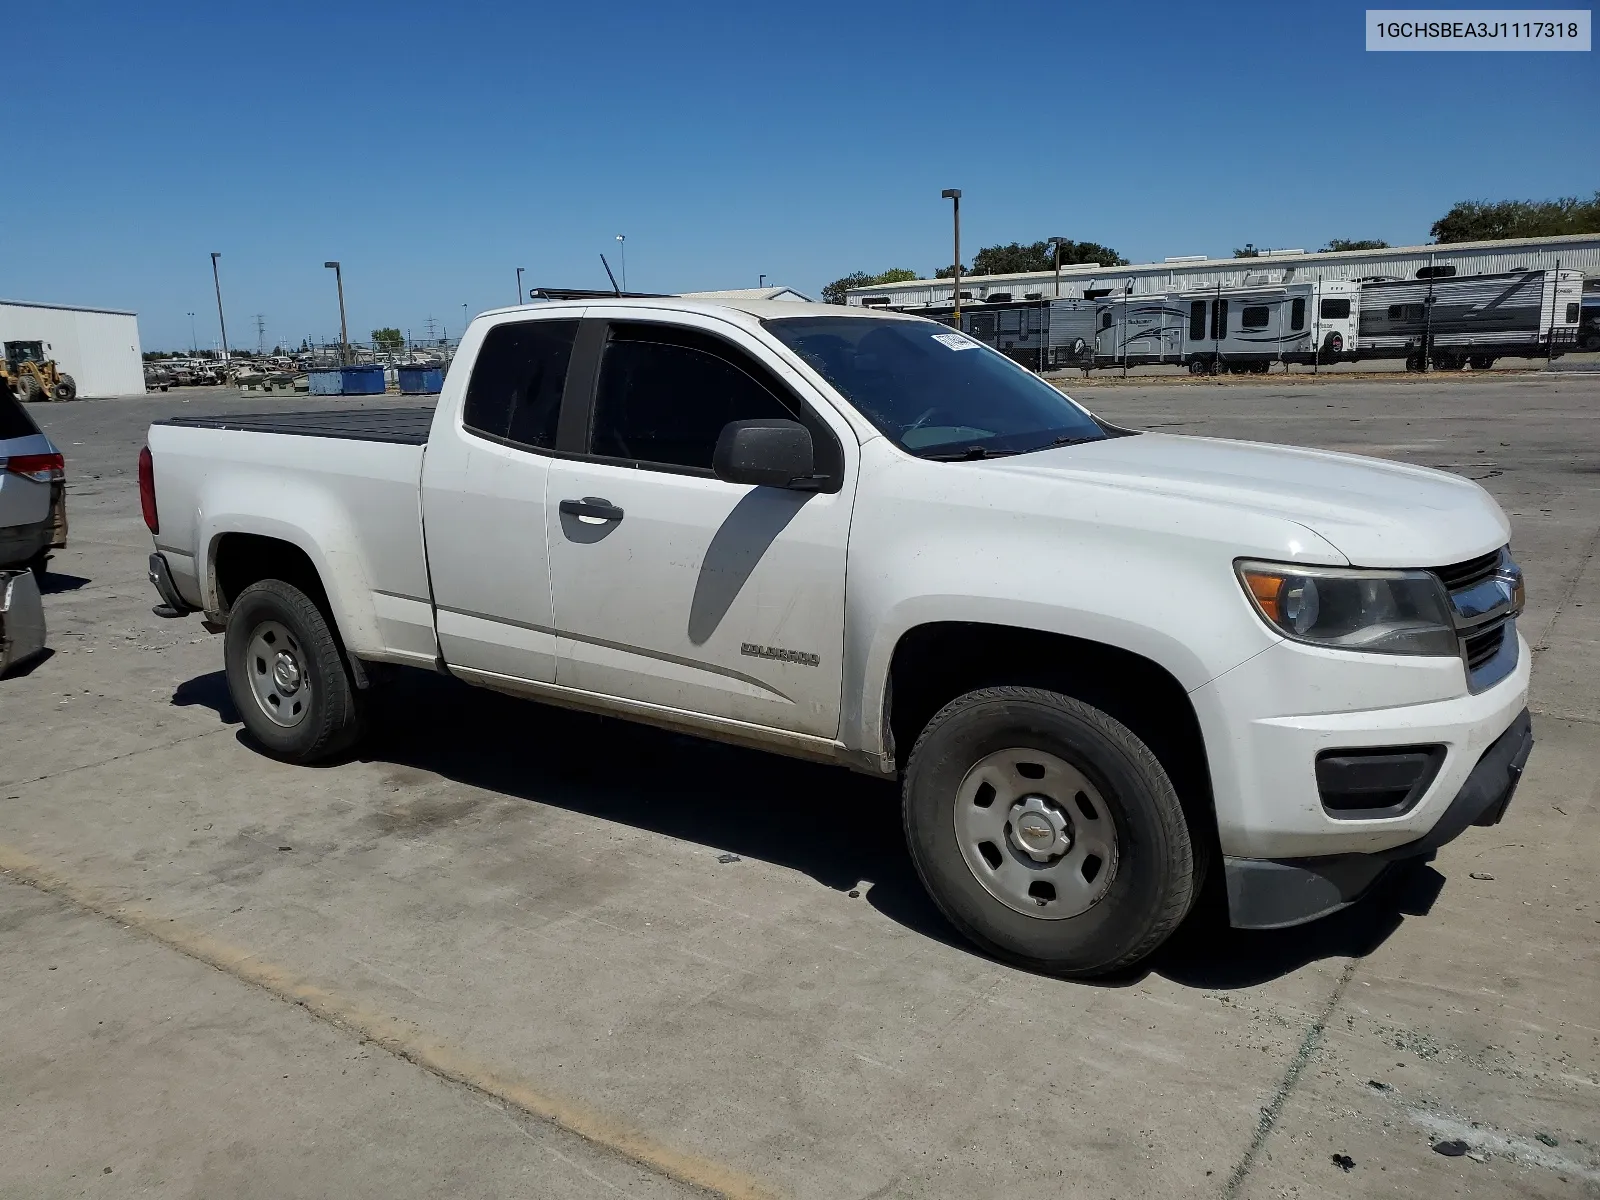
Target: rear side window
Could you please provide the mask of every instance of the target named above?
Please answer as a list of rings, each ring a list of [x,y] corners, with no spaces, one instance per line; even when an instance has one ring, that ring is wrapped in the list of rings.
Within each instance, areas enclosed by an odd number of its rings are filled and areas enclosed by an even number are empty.
[[[724,426],[733,421],[761,418],[803,420],[802,415],[738,360],[738,352],[686,330],[644,324],[615,324],[605,347],[593,414],[591,453],[600,456],[643,464],[710,471],[716,442]]]
[[[1293,299],[1291,306],[1291,329],[1299,331],[1305,328],[1306,308],[1306,302],[1303,297]]]
[[[1202,300],[1195,300],[1190,303],[1189,314],[1189,340],[1198,341],[1205,338],[1206,303]]]
[[[1351,312],[1351,302],[1347,297],[1338,299],[1324,299],[1320,302],[1319,311],[1320,319],[1348,319]]]
[[[579,322],[540,320],[494,326],[487,334],[474,365],[463,410],[463,422],[469,430],[534,448],[553,450],[569,359]]]
[[[1241,312],[1241,327],[1245,329],[1264,329],[1270,324],[1269,306],[1263,305],[1245,306]]]
[[[32,420],[20,403],[5,388],[0,388],[0,440],[33,436],[39,432]]]

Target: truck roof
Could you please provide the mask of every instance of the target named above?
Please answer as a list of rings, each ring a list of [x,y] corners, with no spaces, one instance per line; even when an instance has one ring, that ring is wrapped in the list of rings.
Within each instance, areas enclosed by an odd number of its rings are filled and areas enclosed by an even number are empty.
[[[923,319],[910,314],[855,307],[808,302],[736,298],[692,299],[674,296],[648,297],[623,297],[552,301],[487,310],[478,316],[485,317],[521,312],[598,307],[615,308],[637,308],[643,311],[669,311],[725,316],[731,313],[760,320],[788,317],[840,317],[894,320]]]

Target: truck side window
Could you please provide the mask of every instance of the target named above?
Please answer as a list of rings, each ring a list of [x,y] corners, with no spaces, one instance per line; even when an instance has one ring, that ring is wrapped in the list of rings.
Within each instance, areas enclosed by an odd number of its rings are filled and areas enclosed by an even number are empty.
[[[1292,299],[1291,308],[1291,320],[1290,325],[1291,329],[1296,331],[1305,329],[1306,305],[1305,297]]]
[[[475,362],[464,405],[463,421],[467,429],[528,447],[547,450],[554,448],[561,401],[569,360],[579,321],[538,320],[498,325],[489,330]]]
[[[768,418],[807,421],[805,417],[735,359],[737,351],[722,352],[713,339],[699,337],[692,331],[664,326],[614,324],[603,354],[592,422],[591,452],[597,456],[648,464],[710,471],[716,442],[725,424],[738,420]]]

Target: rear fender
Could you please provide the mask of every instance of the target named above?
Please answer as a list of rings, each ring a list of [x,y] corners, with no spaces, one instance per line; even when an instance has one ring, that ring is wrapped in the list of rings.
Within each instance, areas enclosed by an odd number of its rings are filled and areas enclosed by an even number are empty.
[[[204,548],[203,607],[209,618],[219,621],[224,614],[224,600],[220,591],[216,568],[217,549],[224,536],[235,533],[252,534],[284,541],[303,551],[316,569],[344,646],[353,656],[379,656],[384,650],[370,580],[360,543],[351,516],[326,493],[306,492],[296,495],[291,505],[285,506],[282,489],[246,481],[231,483],[227,505],[215,509],[202,501],[200,543]],[[274,516],[260,514],[289,507],[293,514]]]

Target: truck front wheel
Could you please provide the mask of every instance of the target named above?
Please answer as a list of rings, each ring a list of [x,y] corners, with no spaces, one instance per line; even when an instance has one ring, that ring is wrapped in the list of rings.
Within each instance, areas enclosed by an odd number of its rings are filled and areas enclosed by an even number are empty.
[[[231,607],[224,646],[226,673],[230,694],[248,732],[273,758],[306,765],[335,757],[355,742],[360,728],[358,695],[333,632],[321,608],[299,588],[281,580],[267,579],[245,588]]]
[[[999,958],[1056,975],[1087,977],[1119,971],[1150,955],[1173,931],[1191,908],[1198,883],[1196,853],[1178,796],[1165,771],[1147,746],[1126,727],[1099,709],[1050,690],[997,686],[968,693],[947,704],[919,735],[904,778],[903,815],[911,856],[930,895],[959,931]]]

